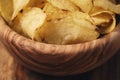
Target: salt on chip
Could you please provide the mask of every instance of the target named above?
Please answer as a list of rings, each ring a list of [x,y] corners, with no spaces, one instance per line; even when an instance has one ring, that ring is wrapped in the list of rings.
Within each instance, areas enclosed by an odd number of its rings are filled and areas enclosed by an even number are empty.
[[[20,10],[21,10],[28,4],[29,0],[0,0],[1,12],[1,14],[6,21],[9,22],[15,18]]]
[[[116,13],[116,14],[120,14],[120,4],[117,4],[113,3],[109,0],[94,0],[94,6],[103,8],[104,9],[112,11]]]
[[[106,10],[105,10],[101,8],[96,7],[94,8],[93,9],[90,14],[92,19],[93,19],[93,24],[97,25],[98,27],[99,25],[99,29],[101,34],[105,34],[111,32],[115,27],[116,23],[115,14],[113,12]]]
[[[93,3],[92,0],[69,0],[71,1],[75,4],[84,12],[89,13],[89,12],[92,8],[93,7]]]
[[[43,42],[49,43],[52,44],[68,44],[79,43],[89,41],[96,39],[99,35],[100,34],[96,31],[97,27],[92,24],[88,21],[84,19],[78,15],[75,14],[82,14],[78,12],[79,13],[74,13],[69,16],[64,18],[60,20],[54,20],[47,22],[40,28],[39,33],[41,36],[42,34],[42,37],[40,36],[42,38]]]
[[[60,9],[72,11],[75,11],[79,9],[69,0],[46,0],[54,6]]]
[[[17,20],[13,22],[15,23],[12,25],[14,25],[13,29],[20,29],[17,31],[21,32],[26,36],[32,39],[34,39],[34,36],[37,34],[35,34],[37,29],[41,27],[43,24],[46,18],[46,14],[39,8],[35,7],[31,8],[28,8],[24,9],[22,13],[21,13],[16,17],[18,18],[14,20]]]

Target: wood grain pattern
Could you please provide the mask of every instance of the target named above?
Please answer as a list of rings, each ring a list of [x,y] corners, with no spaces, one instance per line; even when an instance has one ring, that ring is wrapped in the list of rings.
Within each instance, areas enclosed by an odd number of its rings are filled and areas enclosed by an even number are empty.
[[[117,53],[117,54],[114,55],[108,62],[103,65],[99,67],[94,69],[94,70],[91,71],[90,80],[120,80],[120,61],[119,63],[120,59],[120,49]]]
[[[7,53],[9,53],[5,48],[1,42],[0,40],[0,80],[16,80],[15,73],[16,73],[15,69],[16,71],[16,65],[14,59],[10,56],[11,55]]]
[[[83,74],[81,75],[70,76],[64,77],[57,77],[49,76],[37,73],[25,68],[26,67],[24,67],[17,63],[16,62],[13,58],[5,48],[0,41],[0,80],[84,80],[88,78],[89,78],[88,75]]]
[[[13,55],[15,59],[25,66],[26,67],[32,70],[42,73],[50,75],[57,75],[61,76],[66,75],[71,75],[85,72],[99,66],[105,62],[115,54],[120,48],[120,40],[119,42],[120,34],[120,25],[118,25],[115,31],[104,37],[90,42],[87,42],[83,44],[65,45],[55,45],[42,43],[33,41],[22,36],[18,34],[9,28],[0,16],[0,36],[1,40],[9,51],[11,55]]]
[[[69,76],[60,77],[52,76],[45,75],[37,73],[28,69],[27,69],[20,64],[17,63],[5,48],[0,41],[0,52],[1,50],[0,55],[0,80],[120,80],[120,62],[119,64],[120,58],[120,50],[106,63],[101,66],[94,69],[88,72],[82,74]]]

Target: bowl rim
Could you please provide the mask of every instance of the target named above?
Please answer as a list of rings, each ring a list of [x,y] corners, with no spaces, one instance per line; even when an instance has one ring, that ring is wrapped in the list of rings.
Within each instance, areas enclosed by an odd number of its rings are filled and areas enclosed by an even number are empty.
[[[56,47],[56,46],[60,47],[67,46],[65,47],[74,46],[79,46],[80,45],[81,46],[86,44],[97,43],[102,42],[99,44],[104,44],[104,39],[105,41],[107,37],[108,39],[106,40],[109,40],[109,36],[113,33],[115,33],[113,32],[117,29],[116,28],[111,32],[107,34],[102,37],[98,38],[94,40],[88,41],[83,43],[71,44],[67,44],[63,45],[59,44],[53,44],[45,43],[33,40],[22,35],[18,33],[12,29],[10,27],[7,23],[8,22],[4,22],[6,21],[0,16],[0,22],[1,20],[3,25],[4,24],[5,25],[4,29],[9,30],[11,32],[13,32],[11,33],[18,37],[19,35],[19,39],[20,38],[25,41],[22,43],[20,43],[21,45],[27,43],[29,43],[25,46],[27,46],[32,43],[34,43],[33,46],[37,45],[36,44],[40,46],[42,45],[47,46],[52,46]],[[2,33],[5,34],[1,36],[4,37],[6,33],[4,32]],[[119,26],[120,24],[120,23],[116,25],[117,26]],[[7,34],[9,35],[11,34]],[[8,36],[8,37],[9,37],[10,36]],[[11,40],[12,40],[12,39],[11,38]],[[19,41],[19,40],[18,39],[18,41]]]

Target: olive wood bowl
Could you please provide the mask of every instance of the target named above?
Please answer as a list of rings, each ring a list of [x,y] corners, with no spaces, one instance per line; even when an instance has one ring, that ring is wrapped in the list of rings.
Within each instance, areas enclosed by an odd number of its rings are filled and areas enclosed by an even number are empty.
[[[42,43],[35,41],[29,39],[17,33],[10,28],[9,27],[2,18],[1,16],[0,18],[0,39],[8,50],[11,55],[19,62],[27,68],[32,70],[38,72],[49,75],[59,76],[63,76],[70,75],[79,74],[88,71],[101,65],[110,59],[120,48],[120,24],[118,24],[114,31],[101,38],[91,41],[84,43],[75,44],[67,45],[59,45]],[[120,21],[119,19],[118,21]]]

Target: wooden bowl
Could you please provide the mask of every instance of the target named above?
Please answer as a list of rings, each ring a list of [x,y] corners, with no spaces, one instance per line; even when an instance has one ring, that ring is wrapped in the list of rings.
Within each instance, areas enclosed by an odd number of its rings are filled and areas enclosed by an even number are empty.
[[[72,75],[82,73],[97,67],[101,65],[110,59],[120,48],[120,24],[118,24],[115,30],[109,34],[102,38],[88,42],[84,43],[69,45],[58,45],[42,43],[34,41],[20,35],[11,29],[9,27],[0,16],[0,39],[6,47],[12,56],[19,62],[27,68],[28,68],[34,71],[49,75],[59,76]]]

